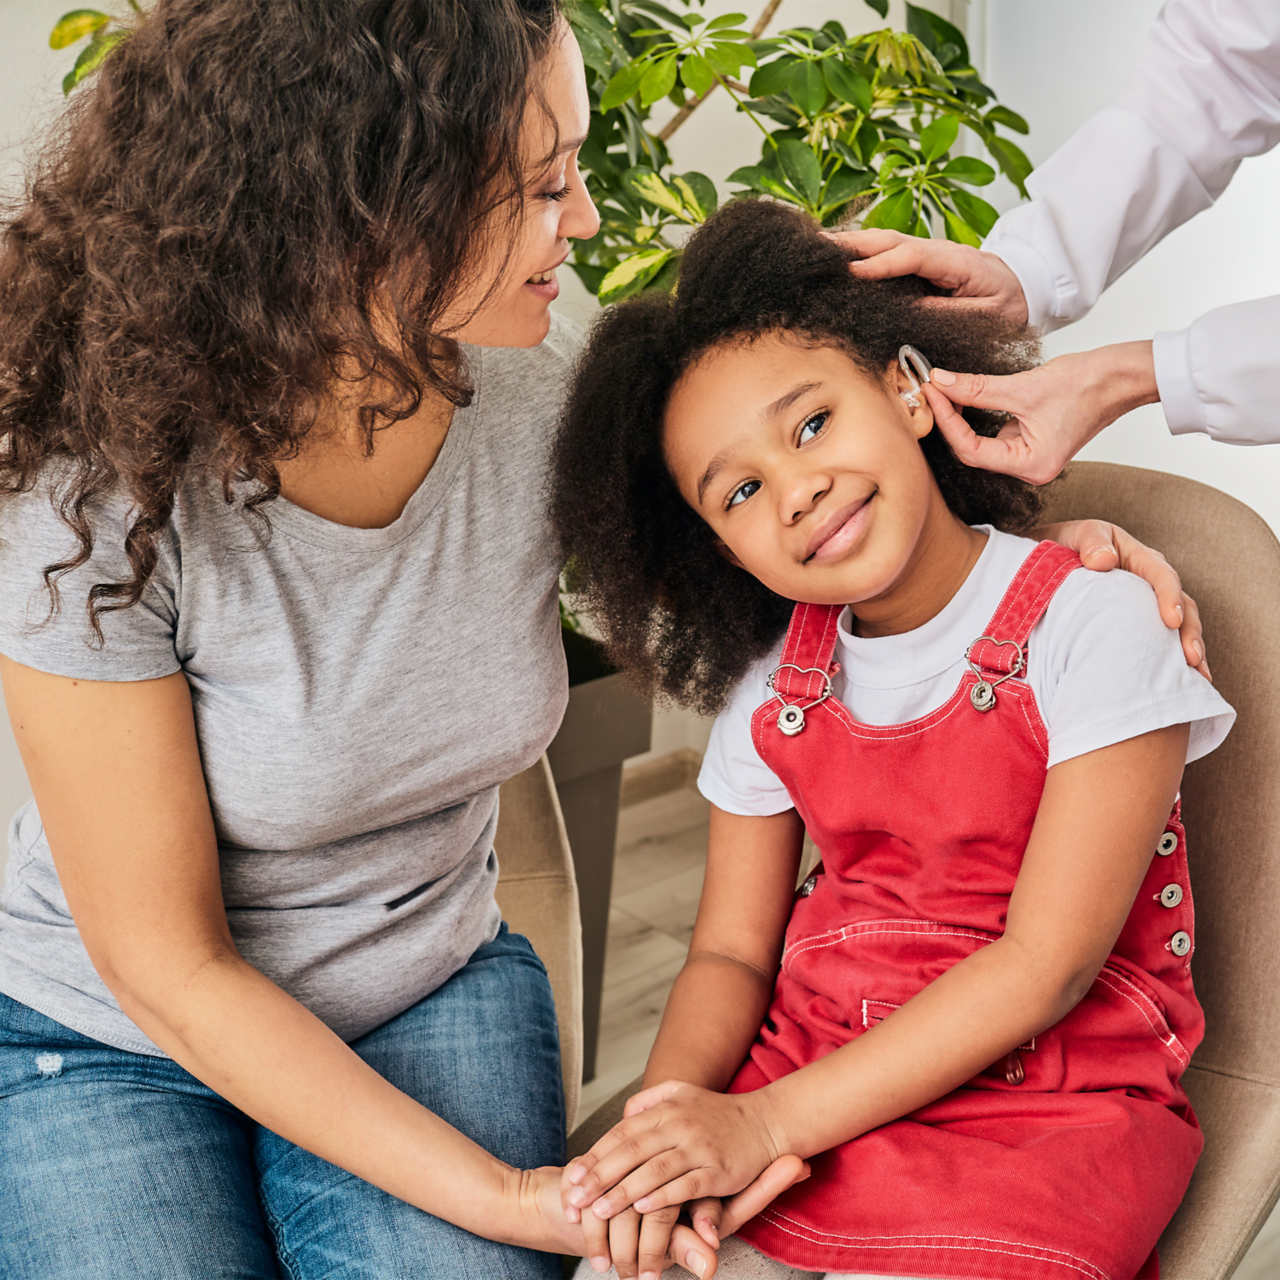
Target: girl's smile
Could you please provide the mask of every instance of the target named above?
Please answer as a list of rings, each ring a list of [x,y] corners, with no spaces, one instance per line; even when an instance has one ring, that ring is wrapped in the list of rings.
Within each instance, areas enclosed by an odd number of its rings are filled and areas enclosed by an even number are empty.
[[[918,443],[934,425],[927,403],[911,409],[899,396],[907,382],[891,369],[881,379],[866,372],[841,350],[776,332],[720,345],[699,359],[675,385],[664,420],[663,445],[678,489],[718,536],[725,556],[786,598],[824,604],[851,603],[863,634],[887,634],[920,625],[944,606],[976,561],[985,537],[962,523],[947,508]]]

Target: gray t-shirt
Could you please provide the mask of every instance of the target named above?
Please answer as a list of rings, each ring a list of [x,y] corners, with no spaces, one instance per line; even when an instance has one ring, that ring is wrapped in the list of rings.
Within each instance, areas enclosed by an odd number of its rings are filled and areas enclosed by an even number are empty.
[[[62,612],[50,622],[40,571],[75,545],[44,492],[0,500],[0,652],[38,670],[90,680],[137,681],[182,671],[188,680],[218,842],[223,893],[232,936],[246,959],[350,1041],[402,1012],[443,983],[499,928],[493,846],[498,785],[536,760],[559,725],[568,694],[557,607],[559,561],[544,510],[549,444],[580,330],[557,317],[546,341],[533,350],[465,348],[476,395],[457,412],[437,462],[394,524],[370,531],[334,524],[280,499],[268,505],[269,535],[204,478],[187,484],[161,537],[156,574],[139,605],[103,616],[104,647],[91,647],[84,604],[90,584],[124,578],[123,503],[103,507],[92,562],[61,580]],[[34,801],[13,818],[0,912],[0,991],[73,1029],[125,1050],[164,1056],[128,1019],[92,967],[67,907]]]

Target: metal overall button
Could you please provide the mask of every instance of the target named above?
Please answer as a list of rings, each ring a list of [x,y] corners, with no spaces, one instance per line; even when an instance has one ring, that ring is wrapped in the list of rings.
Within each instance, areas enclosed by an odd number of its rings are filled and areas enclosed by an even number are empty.
[[[1177,883],[1172,883],[1165,886],[1157,897],[1164,908],[1176,907],[1183,899],[1183,889]]]
[[[1167,857],[1174,853],[1178,844],[1178,837],[1172,832],[1165,832],[1160,839],[1156,851],[1158,855]]]
[[[768,686],[778,700],[783,703],[783,708],[778,715],[777,726],[785,736],[793,737],[803,730],[805,723],[805,712],[822,703],[833,693],[829,673],[819,668],[800,668],[797,664],[783,663],[772,671],[767,680]],[[783,697],[776,689],[775,678],[782,669],[790,669],[802,675],[817,674],[823,678],[822,692],[815,698],[802,706],[786,703]]]
[[[816,887],[818,878],[814,875],[810,875],[802,884],[798,892],[801,897],[807,897],[811,895]]]
[[[1189,952],[1192,946],[1190,935],[1185,931],[1180,930],[1173,935],[1168,945],[1173,954],[1178,957],[1185,957]]]
[[[1005,681],[1019,675],[1025,668],[1025,655],[1021,645],[1011,640],[999,640],[983,635],[969,645],[965,652],[965,660],[970,670],[977,678],[977,682],[971,690],[970,699],[973,706],[980,712],[987,712],[996,705],[996,688]],[[983,641],[998,647],[1010,646],[1016,651],[1014,665],[1008,673],[992,681],[987,680],[980,669],[974,664],[971,658],[972,649]]]

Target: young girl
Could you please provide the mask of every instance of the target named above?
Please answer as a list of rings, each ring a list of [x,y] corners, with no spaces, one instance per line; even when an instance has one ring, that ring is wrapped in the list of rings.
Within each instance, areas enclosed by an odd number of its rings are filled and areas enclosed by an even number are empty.
[[[1153,1246],[1183,1196],[1202,1142],[1180,1079],[1204,1026],[1188,972],[1195,931],[1177,792],[1183,766],[1220,743],[1234,715],[1206,680],[1188,669],[1146,586],[1128,574],[1089,575],[1069,550],[1021,537],[1039,514],[1039,492],[1016,480],[963,468],[934,431],[926,361],[996,374],[1028,367],[1035,347],[997,318],[931,308],[919,279],[871,284],[850,278],[846,254],[803,216],[773,204],[737,203],[717,215],[689,243],[675,296],[624,304],[602,319],[581,364],[558,445],[554,517],[612,653],[652,689],[704,710],[720,710],[699,782],[713,806],[705,885],[689,954],[628,1116],[565,1173],[566,1213],[583,1218],[597,1270],[610,1253],[623,1274],[652,1275],[681,1204],[707,1240],[717,1240],[717,1204],[787,1152],[812,1162],[812,1173],[746,1225],[722,1255],[722,1276],[861,1275],[1118,1280],[1159,1274]],[[823,860],[794,893],[806,829]]]

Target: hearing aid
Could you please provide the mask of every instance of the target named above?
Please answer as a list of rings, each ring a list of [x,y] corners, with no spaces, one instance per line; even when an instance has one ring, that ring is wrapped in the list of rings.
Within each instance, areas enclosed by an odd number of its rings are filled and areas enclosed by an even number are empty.
[[[900,347],[898,356],[899,364],[910,384],[910,389],[899,394],[910,408],[917,408],[920,404],[919,395],[922,384],[928,384],[931,380],[931,363],[911,344],[905,344]]]

